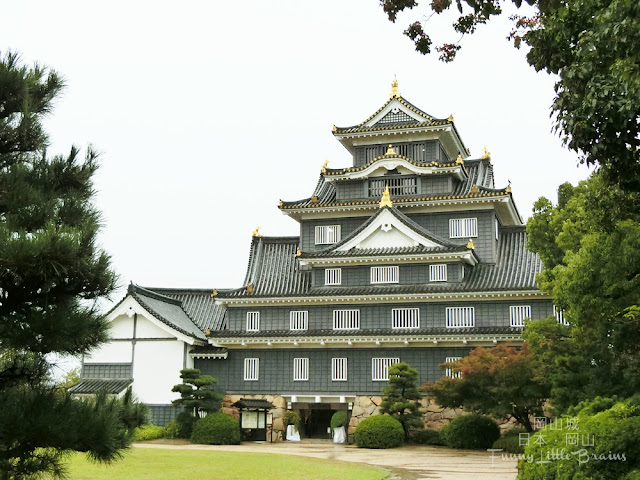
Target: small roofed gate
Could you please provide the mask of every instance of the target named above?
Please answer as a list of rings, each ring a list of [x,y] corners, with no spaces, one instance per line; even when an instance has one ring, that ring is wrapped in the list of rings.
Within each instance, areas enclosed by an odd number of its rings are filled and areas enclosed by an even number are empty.
[[[274,405],[263,399],[248,399],[242,398],[233,404],[240,412],[240,427],[243,439],[251,441],[266,441],[267,427],[267,417],[268,411],[274,408]]]

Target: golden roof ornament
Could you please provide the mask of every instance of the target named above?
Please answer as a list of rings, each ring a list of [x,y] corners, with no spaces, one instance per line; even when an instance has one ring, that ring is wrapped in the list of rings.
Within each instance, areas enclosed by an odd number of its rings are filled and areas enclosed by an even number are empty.
[[[488,150],[486,144],[483,148],[484,153],[481,157],[481,159],[485,159],[490,158],[490,152]]]
[[[471,194],[478,194],[479,192],[479,190],[476,184],[473,184],[470,191]]]
[[[461,164],[459,165],[463,164],[463,160],[460,153],[459,153],[456,160],[456,164]]]
[[[314,193],[311,198],[311,203],[318,203],[318,198]]]
[[[388,148],[385,154],[386,155],[395,155],[397,154],[392,144],[389,144]]]
[[[394,74],[394,80],[392,84],[392,87],[390,95],[390,99],[397,98],[401,97],[398,89],[398,84],[397,80]]]
[[[381,200],[379,203],[379,207],[381,208],[386,207],[392,208],[393,205],[391,200],[390,195],[389,187],[387,185],[382,195]]]
[[[448,119],[448,122],[452,123],[454,122],[454,118],[452,114],[448,117],[447,121]]]
[[[466,246],[468,249],[472,249],[473,250],[475,248],[473,242],[472,238],[471,240],[470,238]]]
[[[337,133],[337,127],[334,125],[333,124],[332,131],[333,133]]]
[[[205,332],[205,336],[207,336],[207,337],[211,335],[211,331],[210,328],[207,328]]]
[[[262,236],[259,232],[259,231],[261,228],[258,224],[256,228],[253,232],[252,235],[254,237],[262,237]]]
[[[281,198],[279,201],[279,205],[278,203],[279,208],[282,208],[283,204]]]
[[[322,174],[326,174],[326,171],[329,161],[330,160],[326,159],[322,166],[322,171],[321,169]]]
[[[251,294],[254,292],[254,288],[252,284],[253,283],[249,283],[246,287],[246,293]]]
[[[301,255],[301,251],[299,247],[298,247],[296,252],[295,257],[300,257]]]
[[[510,182],[505,190],[506,193],[512,193],[512,190]]]
[[[218,295],[218,293],[216,289],[214,288],[212,292],[211,297],[214,297]]]

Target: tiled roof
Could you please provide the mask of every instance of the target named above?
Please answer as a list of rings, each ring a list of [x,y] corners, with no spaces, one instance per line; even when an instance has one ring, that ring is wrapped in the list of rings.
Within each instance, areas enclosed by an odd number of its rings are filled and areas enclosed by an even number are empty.
[[[397,285],[382,285],[311,287],[310,272],[300,270],[295,255],[298,244],[298,237],[271,238],[261,237],[254,237],[252,244],[252,254],[247,277],[253,288],[254,292],[248,294],[245,287],[234,290],[218,290],[219,298],[240,297],[340,296],[361,295],[450,293],[501,291],[526,291],[537,290],[535,275],[543,269],[540,257],[526,249],[527,237],[525,227],[502,228],[498,242],[497,263],[481,263],[473,267],[462,282]]]
[[[188,336],[202,340],[206,340],[204,333],[196,325],[187,314],[183,308],[180,300],[168,296],[145,288],[130,284],[128,294],[134,298],[152,315],[157,319],[174,329]]]
[[[407,203],[436,200],[489,197],[508,194],[508,188],[495,189],[493,173],[493,167],[489,159],[464,160],[464,166],[467,173],[466,181],[456,182],[454,190],[451,194],[437,194],[401,197],[392,197],[392,201],[400,207]],[[282,201],[280,207],[283,210],[303,208],[311,208],[356,205],[367,205],[374,206],[379,203],[379,198],[366,197],[337,201],[335,186],[325,180],[322,174],[312,197],[296,201]],[[472,193],[474,184],[478,189],[478,193]]]
[[[439,163],[434,161],[429,163],[421,162],[417,162],[405,156],[394,153],[388,154],[388,153],[375,158],[363,166],[332,169],[326,168],[324,170],[324,175],[329,176],[343,175],[347,173],[362,171],[379,161],[387,159],[398,158],[404,160],[410,164],[419,167],[423,167],[443,168],[441,169],[454,167],[458,164],[454,162],[448,163]]]
[[[406,122],[386,123],[379,123],[369,127],[364,125],[371,120],[383,110],[387,105],[393,101],[392,97],[386,102],[372,115],[358,125],[347,127],[336,127],[333,134],[339,134],[354,133],[405,128],[411,128],[429,126],[452,124],[454,122],[447,119],[437,119],[412,104],[402,97],[395,97],[399,103],[400,103],[411,111],[423,117],[423,121],[412,119]]]
[[[330,336],[335,337],[374,336],[437,335],[450,335],[454,336],[465,335],[484,335],[517,334],[521,333],[522,329],[502,326],[492,327],[454,328],[438,327],[407,329],[393,329],[389,328],[383,329],[336,330],[330,329],[304,330],[262,330],[257,332],[237,331],[224,330],[215,333],[214,338],[254,337],[265,338],[294,337],[319,337]]]
[[[246,285],[250,284],[254,290],[250,295],[257,296],[280,296],[303,295],[309,289],[311,282],[310,272],[299,270],[295,255],[299,246],[299,237],[266,237],[253,237],[249,257],[249,262],[245,279],[245,287],[232,290],[216,290],[219,297],[233,297],[249,295],[246,291]]]
[[[378,255],[384,255],[390,253],[400,254],[401,250],[408,250],[408,253],[428,253],[458,251],[467,251],[466,242],[466,238],[464,244],[456,243],[432,233],[412,220],[396,208],[380,209],[357,229],[339,242],[319,251],[313,252],[303,253],[300,258],[310,258],[339,256]],[[382,248],[371,250],[361,250],[353,249],[346,251],[336,251],[343,245],[347,243],[357,236],[376,220],[385,211],[389,212],[408,227],[424,237],[443,246],[436,248],[430,248],[422,246],[397,249]]]
[[[225,320],[226,310],[224,307],[215,304],[215,299],[211,295],[213,289],[179,289],[157,288],[147,287],[148,290],[181,302],[182,309],[186,312],[189,317],[202,332],[206,332],[207,329],[216,330],[223,328]]]
[[[133,383],[131,379],[120,380],[106,379],[84,379],[68,389],[68,392],[74,394],[96,394],[103,391],[108,394],[119,394]]]
[[[232,405],[241,409],[265,409],[269,410],[275,408],[273,404],[268,401],[264,399],[252,399],[242,398]]]

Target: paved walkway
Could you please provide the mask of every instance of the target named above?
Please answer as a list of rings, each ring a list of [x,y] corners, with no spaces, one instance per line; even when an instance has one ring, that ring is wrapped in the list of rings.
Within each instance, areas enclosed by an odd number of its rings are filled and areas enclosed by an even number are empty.
[[[189,443],[175,442],[171,444],[146,442],[133,445],[137,448],[159,448],[271,453],[303,456],[377,465],[392,470],[398,479],[405,480],[432,479],[451,480],[515,480],[517,473],[517,460],[503,459],[498,452],[493,459],[491,452],[456,450],[436,447],[420,446],[410,446],[392,449],[380,450],[361,449],[354,446],[337,445],[326,442],[277,443],[247,442],[237,446],[219,446],[193,445]]]

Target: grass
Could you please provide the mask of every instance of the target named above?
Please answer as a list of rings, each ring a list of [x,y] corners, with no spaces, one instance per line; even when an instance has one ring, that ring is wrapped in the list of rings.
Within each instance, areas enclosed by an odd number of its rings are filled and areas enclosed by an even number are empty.
[[[75,480],[240,480],[280,480],[289,478],[299,480],[379,480],[387,477],[387,472],[379,468],[365,465],[281,454],[249,453],[134,448],[126,452],[125,458],[110,465],[96,464],[90,461],[82,454],[75,454],[70,457],[68,472],[68,478]]]

